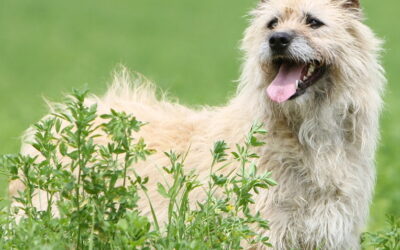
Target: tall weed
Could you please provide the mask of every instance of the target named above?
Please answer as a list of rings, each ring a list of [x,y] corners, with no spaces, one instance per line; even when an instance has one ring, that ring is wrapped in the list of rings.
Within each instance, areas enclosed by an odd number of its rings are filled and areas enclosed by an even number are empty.
[[[253,194],[277,184],[272,180],[269,172],[259,174],[254,159],[258,157],[251,149],[263,145],[256,136],[266,133],[258,123],[254,125],[247,136],[244,145],[236,145],[235,151],[231,152],[224,141],[217,141],[210,152],[212,156],[209,179],[206,184],[200,183],[196,172],[185,169],[185,156],[172,151],[164,153],[171,163],[163,168],[165,174],[172,177],[172,183],[158,183],[158,192],[169,201],[166,208],[168,216],[166,225],[161,225],[147,193],[148,177],[139,175],[135,169],[136,164],[155,152],[147,146],[142,138],[134,138],[145,123],[139,121],[132,115],[111,110],[109,114],[98,115],[96,105],[88,106],[84,102],[89,92],[75,90],[63,108],[34,125],[35,135],[31,145],[39,152],[36,156],[18,154],[2,156],[0,164],[0,169],[8,175],[10,180],[22,182],[25,187],[13,199],[14,206],[4,208],[0,214],[0,249],[7,249],[168,249],[239,249],[243,246],[259,243],[269,246],[268,237],[259,233],[259,229],[268,230],[268,222],[258,213],[253,213],[249,206],[254,203]],[[232,163],[226,161],[230,153],[240,167],[226,175],[219,173],[221,166],[228,168]],[[139,199],[146,199],[152,212],[150,217],[143,215],[137,204]],[[205,193],[205,199],[196,202],[190,200],[191,192],[199,190]],[[106,137],[110,140],[106,145],[96,144],[97,137]],[[37,195],[44,204],[37,204]],[[101,118],[102,124],[97,125]]]

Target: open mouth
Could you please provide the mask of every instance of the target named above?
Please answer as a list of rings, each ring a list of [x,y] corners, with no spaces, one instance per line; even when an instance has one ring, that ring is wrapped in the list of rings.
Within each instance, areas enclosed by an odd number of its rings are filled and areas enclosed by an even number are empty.
[[[278,72],[274,79],[269,86],[267,90],[268,95],[272,101],[280,103],[297,98],[298,97],[305,93],[307,89],[315,83],[324,75],[326,68],[323,64],[316,60],[305,63],[303,62],[298,62],[291,60],[283,58],[278,58],[273,60],[273,64],[277,67]]]

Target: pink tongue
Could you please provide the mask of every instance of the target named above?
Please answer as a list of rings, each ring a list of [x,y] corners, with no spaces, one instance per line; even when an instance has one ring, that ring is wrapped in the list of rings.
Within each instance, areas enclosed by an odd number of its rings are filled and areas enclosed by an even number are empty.
[[[268,87],[267,90],[268,95],[272,101],[280,103],[288,100],[292,96],[296,93],[296,80],[300,80],[304,65],[299,65],[283,63],[280,67],[278,74]]]

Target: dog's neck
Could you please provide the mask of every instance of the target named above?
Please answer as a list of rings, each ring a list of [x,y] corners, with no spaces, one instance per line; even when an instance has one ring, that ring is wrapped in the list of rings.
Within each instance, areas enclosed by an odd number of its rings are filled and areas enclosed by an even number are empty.
[[[237,113],[238,119],[247,120],[247,125],[256,121],[263,121],[271,134],[277,129],[287,128],[302,146],[321,151],[324,147],[327,151],[331,148],[338,149],[343,145],[352,147],[369,158],[374,154],[378,129],[378,115],[382,103],[380,96],[385,81],[382,68],[378,64],[375,54],[369,54],[363,55],[368,62],[362,70],[363,74],[356,72],[338,73],[345,72],[345,68],[333,67],[327,76],[307,91],[305,95],[296,99],[283,104],[274,103],[268,98],[266,89],[273,76],[268,76],[268,70],[262,69],[257,56],[248,54],[243,67],[237,94],[230,103],[229,113]],[[365,131],[373,131],[366,135]]]
[[[262,121],[272,135],[277,131],[288,130],[299,142],[302,146],[321,151],[324,147],[327,151],[329,145],[336,145],[343,142],[344,137],[350,137],[353,135],[343,133],[351,125],[347,124],[351,110],[351,105],[339,96],[335,99],[331,98],[329,92],[334,90],[328,86],[333,86],[329,79],[325,79],[307,93],[296,100],[289,101],[283,104],[273,103],[267,96],[266,91],[268,78],[266,78],[262,71],[253,69],[251,74],[242,76],[243,80],[247,82],[241,84],[237,96],[232,100],[231,104],[242,117],[248,114],[253,114],[253,117],[249,118],[249,122]]]

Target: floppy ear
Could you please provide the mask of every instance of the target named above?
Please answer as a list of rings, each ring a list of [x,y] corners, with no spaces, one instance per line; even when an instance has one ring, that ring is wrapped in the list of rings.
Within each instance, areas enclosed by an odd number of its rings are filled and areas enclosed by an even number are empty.
[[[358,0],[348,0],[344,3],[344,7],[349,8],[360,8],[360,1]]]

